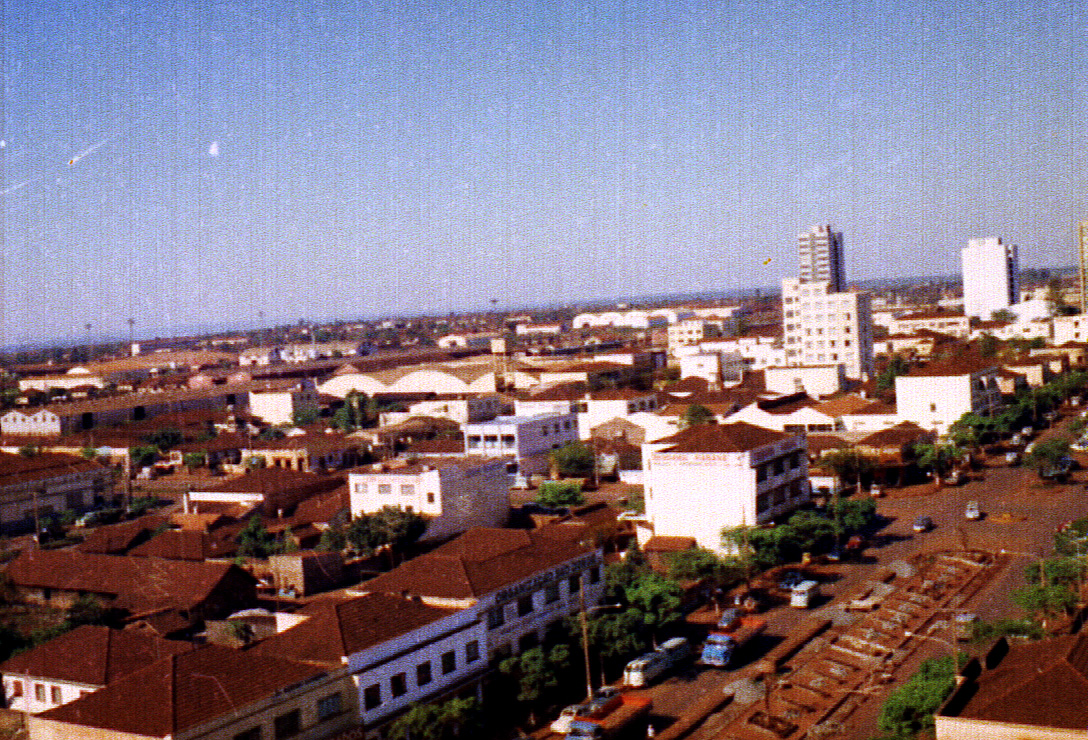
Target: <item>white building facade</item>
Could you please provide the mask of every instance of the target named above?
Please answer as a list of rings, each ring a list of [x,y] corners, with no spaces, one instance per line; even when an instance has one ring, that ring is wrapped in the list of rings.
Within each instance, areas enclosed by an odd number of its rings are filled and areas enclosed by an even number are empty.
[[[783,323],[787,365],[803,366],[843,364],[847,378],[864,379],[872,374],[873,346],[870,296],[866,293],[852,292],[831,292],[829,282],[823,281],[806,283],[797,279],[787,278],[782,282],[783,302]]]
[[[1002,405],[1001,394],[997,379],[998,366],[973,366],[965,363],[961,365],[951,364],[939,367],[929,367],[896,378],[897,417],[900,422],[910,421],[928,430],[933,429],[939,434],[945,434],[951,425],[966,413],[989,415],[999,410]]]
[[[501,416],[489,421],[470,423],[463,425],[466,453],[489,457],[513,456],[518,472],[525,475],[542,474],[549,469],[549,452],[579,439],[577,414],[569,413],[546,413],[529,416]]]
[[[845,290],[845,268],[843,246],[843,234],[832,229],[830,225],[815,225],[807,232],[798,234],[799,279],[803,282],[829,282],[829,292],[839,292]]]
[[[729,551],[722,543],[722,529],[763,524],[783,516],[809,500],[807,447],[804,435],[778,432],[743,423],[718,425],[696,425],[671,436],[642,446],[646,515],[654,536],[694,536],[699,546],[721,553]]]
[[[1007,308],[1018,301],[1020,293],[1018,281],[1019,271],[1017,246],[1003,243],[1000,238],[969,239],[968,246],[961,251],[963,276],[964,312],[967,316],[989,320],[995,311]]]
[[[443,539],[476,526],[495,527],[504,525],[509,515],[509,485],[504,458],[474,457],[455,459],[425,458],[400,467],[392,467],[382,464],[351,472],[348,477],[351,516],[355,517],[380,511],[384,506],[392,506],[423,515],[429,524],[422,539]]]

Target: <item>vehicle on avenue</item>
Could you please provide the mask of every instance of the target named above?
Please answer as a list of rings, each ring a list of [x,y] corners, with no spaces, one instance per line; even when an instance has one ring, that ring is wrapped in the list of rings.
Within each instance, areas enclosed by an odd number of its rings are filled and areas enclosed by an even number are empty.
[[[930,516],[926,515],[920,515],[915,520],[912,526],[913,531],[917,533],[923,533],[928,531],[934,527],[933,522]]]
[[[965,518],[969,520],[980,520],[982,515],[978,501],[972,500],[967,502],[964,514]]]

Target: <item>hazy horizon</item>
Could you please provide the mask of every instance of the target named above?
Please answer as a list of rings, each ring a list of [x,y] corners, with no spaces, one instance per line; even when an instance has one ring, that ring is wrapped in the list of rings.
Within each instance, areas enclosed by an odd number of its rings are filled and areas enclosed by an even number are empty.
[[[738,2],[723,6],[701,2],[544,3],[191,3],[177,2],[25,3],[3,5],[5,85],[0,157],[4,267],[0,345],[84,336],[86,322],[98,333],[125,336],[130,315],[139,334],[174,326],[293,321],[300,317],[444,313],[500,305],[535,305],[605,300],[615,296],[726,291],[776,283],[796,271],[796,233],[822,222],[844,231],[848,281],[959,271],[959,251],[971,237],[996,236],[1019,245],[1023,268],[1072,261],[1074,223],[1088,216],[1085,170],[1088,9],[1070,2]]]

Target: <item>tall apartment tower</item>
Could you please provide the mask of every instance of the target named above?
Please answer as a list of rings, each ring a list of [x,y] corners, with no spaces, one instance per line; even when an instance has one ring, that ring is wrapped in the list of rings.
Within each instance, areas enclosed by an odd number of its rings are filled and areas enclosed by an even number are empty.
[[[828,282],[828,292],[835,293],[845,290],[845,273],[842,232],[834,232],[830,225],[815,225],[806,233],[798,233],[799,278],[802,283],[824,281]]]
[[[1078,226],[1077,234],[1080,299],[1080,308],[1082,314],[1088,314],[1088,221],[1081,221]]]
[[[968,246],[961,251],[963,276],[964,312],[966,316],[989,320],[994,312],[1008,307],[1019,302],[1019,280],[1018,251],[1016,245],[1005,245],[1000,238],[969,239]]]

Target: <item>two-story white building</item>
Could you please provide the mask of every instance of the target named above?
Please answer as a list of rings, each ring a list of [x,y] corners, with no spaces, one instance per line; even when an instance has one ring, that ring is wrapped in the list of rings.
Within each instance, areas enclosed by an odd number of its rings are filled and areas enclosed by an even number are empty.
[[[504,525],[509,515],[509,482],[506,470],[506,459],[476,456],[457,458],[422,458],[411,461],[391,461],[353,470],[348,477],[351,516],[355,517],[379,511],[387,505],[418,513],[427,519],[428,525],[423,539],[443,539],[474,527],[496,527]]]
[[[592,429],[605,422],[643,412],[655,412],[659,406],[657,393],[650,391],[640,391],[629,388],[608,389],[586,392],[582,383],[575,383],[556,386],[515,399],[515,414],[521,416],[534,416],[540,414],[576,414],[580,439],[586,440],[592,438]]]
[[[985,358],[969,353],[963,353],[949,359],[931,363],[926,366],[912,369],[910,373],[896,377],[897,414],[899,421],[910,421],[928,430],[934,430],[939,434],[945,434],[951,425],[967,412],[987,416],[1001,409],[1002,401],[998,379],[999,367],[993,358]]]
[[[575,413],[562,413],[546,413],[524,416],[501,416],[489,421],[467,423],[462,426],[466,453],[488,457],[513,457],[513,471],[524,475],[543,474],[549,469],[549,452],[579,439],[578,420]]]
[[[646,515],[649,529],[640,533],[640,540],[655,536],[693,537],[699,546],[721,553],[728,551],[722,541],[722,530],[731,528],[763,524],[783,517],[809,500],[807,448],[804,435],[775,431],[746,423],[700,424],[642,446]]]
[[[277,615],[281,631],[250,649],[252,653],[331,665],[346,665],[357,692],[358,720],[363,726],[366,739],[383,737],[382,728],[414,703],[459,693],[477,693],[478,681],[487,666],[485,626],[477,614],[470,610],[429,605],[397,595],[372,593],[350,599],[318,599],[294,614]]]
[[[604,591],[602,550],[581,544],[562,527],[552,526],[534,530],[475,528],[435,550],[407,561],[391,571],[361,584],[354,589],[359,592],[407,595],[432,606],[464,609],[484,621],[486,639],[484,656],[490,658],[521,652],[540,643],[548,630],[560,629],[564,618],[579,611],[582,588],[586,605],[598,604]]]

